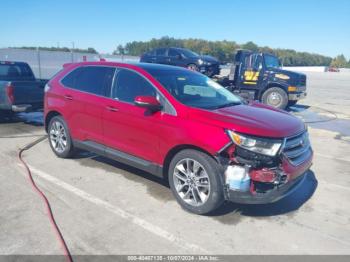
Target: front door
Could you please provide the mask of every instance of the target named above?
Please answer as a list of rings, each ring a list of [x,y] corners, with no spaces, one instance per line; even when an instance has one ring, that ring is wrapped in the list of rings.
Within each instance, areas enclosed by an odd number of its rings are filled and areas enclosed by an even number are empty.
[[[112,148],[137,157],[153,162],[157,161],[159,153],[159,138],[157,128],[161,120],[161,112],[151,113],[146,109],[134,105],[135,96],[157,96],[157,91],[145,78],[133,70],[125,69],[121,69],[117,71],[111,94],[111,99],[105,102],[105,108],[103,116],[103,125],[105,144]]]

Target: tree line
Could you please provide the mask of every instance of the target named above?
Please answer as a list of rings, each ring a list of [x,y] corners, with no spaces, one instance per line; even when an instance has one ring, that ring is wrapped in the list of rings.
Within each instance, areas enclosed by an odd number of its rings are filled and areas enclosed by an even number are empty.
[[[221,41],[211,41],[200,39],[178,39],[170,37],[163,37],[158,39],[153,38],[149,41],[135,41],[129,42],[124,45],[119,45],[113,53],[116,54],[125,54],[134,56],[138,56],[152,49],[160,47],[176,47],[187,48],[200,54],[210,55],[216,57],[223,63],[232,62],[234,53],[239,49],[245,49],[255,51],[272,53],[280,58],[285,66],[332,66],[343,67],[350,66],[350,59],[348,62],[343,55],[341,58],[339,63],[339,57],[333,59],[331,57],[318,54],[305,52],[300,52],[290,49],[272,48],[265,46],[259,46],[251,41],[244,44],[238,44],[234,41],[229,41],[225,40]]]
[[[77,48],[71,49],[73,48],[63,47],[38,47],[25,46],[21,47],[11,47],[14,48],[19,49],[36,50],[38,49],[42,51],[55,51],[70,52],[87,53],[96,54],[98,53],[94,48],[90,47],[86,49]]]

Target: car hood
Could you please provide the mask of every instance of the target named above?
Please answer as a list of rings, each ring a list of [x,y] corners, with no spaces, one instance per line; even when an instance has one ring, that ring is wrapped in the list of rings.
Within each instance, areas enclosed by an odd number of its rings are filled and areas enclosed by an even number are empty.
[[[281,81],[291,82],[293,84],[302,78],[306,78],[306,75],[302,73],[286,70],[279,68],[274,68],[272,72],[274,73],[274,77],[280,80]]]
[[[222,127],[224,129],[228,129],[236,131],[240,133],[263,137],[282,138],[292,136],[301,132],[305,129],[304,123],[296,117],[286,112],[255,102],[246,106],[245,104],[220,109],[212,110],[191,109],[189,113],[189,117],[205,123]]]

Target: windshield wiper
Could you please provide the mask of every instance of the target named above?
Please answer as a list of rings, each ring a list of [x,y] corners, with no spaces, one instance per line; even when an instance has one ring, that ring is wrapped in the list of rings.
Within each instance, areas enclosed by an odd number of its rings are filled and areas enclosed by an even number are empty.
[[[239,105],[241,105],[241,102],[231,102],[229,103],[228,103],[220,105],[214,107],[210,107],[210,109],[218,109],[228,107]]]

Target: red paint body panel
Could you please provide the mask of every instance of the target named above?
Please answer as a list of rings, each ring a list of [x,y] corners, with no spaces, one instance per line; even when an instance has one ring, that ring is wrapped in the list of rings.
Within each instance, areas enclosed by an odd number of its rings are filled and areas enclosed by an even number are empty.
[[[66,64],[63,70],[48,83],[51,87],[45,96],[45,116],[52,111],[58,111],[67,122],[73,138],[81,141],[91,140],[163,166],[166,155],[172,149],[181,145],[188,145],[200,148],[212,155],[216,155],[218,151],[228,144],[230,140],[224,129],[231,129],[242,133],[264,137],[280,138],[294,135],[304,130],[304,125],[299,119],[285,112],[267,107],[260,104],[242,105],[211,111],[192,108],[184,105],[177,101],[160,83],[144,70],[136,65],[107,62],[87,62],[74,64]],[[146,109],[127,103],[108,98],[85,93],[64,87],[60,82],[63,77],[75,68],[84,65],[104,65],[131,69],[142,75],[159,90],[176,110],[176,115],[172,115],[161,112],[157,112],[153,114],[146,114]],[[298,172],[286,165],[286,169],[293,175]]]

